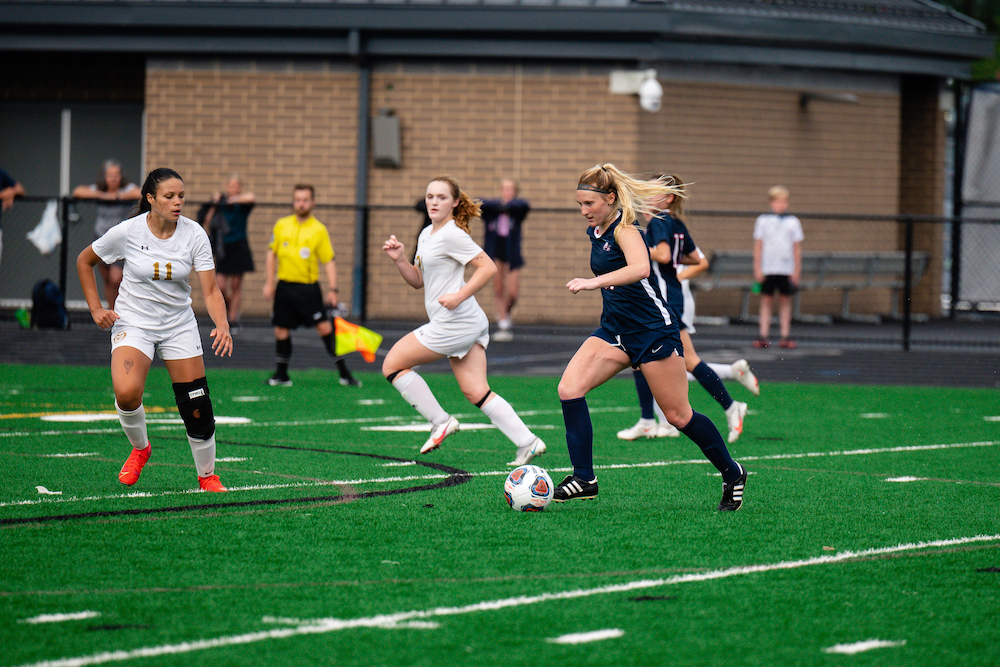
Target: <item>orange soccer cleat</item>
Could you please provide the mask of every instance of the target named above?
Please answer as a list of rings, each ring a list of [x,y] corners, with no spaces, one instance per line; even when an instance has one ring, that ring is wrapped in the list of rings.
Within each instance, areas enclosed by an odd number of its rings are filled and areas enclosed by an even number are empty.
[[[213,475],[206,477],[198,477],[199,485],[202,490],[209,492],[226,492],[227,490],[222,484],[218,475]]]
[[[141,450],[134,449],[124,464],[119,474],[119,481],[123,484],[130,486],[135,484],[138,480],[142,470],[151,455],[151,444],[147,444],[147,447]]]

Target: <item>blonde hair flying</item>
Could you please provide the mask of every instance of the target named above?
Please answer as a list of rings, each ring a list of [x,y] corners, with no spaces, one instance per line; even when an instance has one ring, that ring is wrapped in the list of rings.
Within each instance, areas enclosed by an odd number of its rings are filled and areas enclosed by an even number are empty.
[[[678,183],[668,176],[664,176],[651,181],[643,180],[622,172],[614,164],[606,163],[586,170],[581,174],[578,181],[579,185],[588,185],[597,192],[605,194],[615,194],[617,203],[621,208],[623,224],[627,226],[634,226],[640,214],[658,214],[662,210],[647,203],[663,196],[671,194],[677,199],[686,199],[683,184]]]

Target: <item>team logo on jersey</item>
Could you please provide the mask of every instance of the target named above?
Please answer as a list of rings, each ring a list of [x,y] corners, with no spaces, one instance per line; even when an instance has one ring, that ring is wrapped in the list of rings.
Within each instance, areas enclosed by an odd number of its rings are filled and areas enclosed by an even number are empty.
[[[603,247],[604,252],[609,252],[611,249],[610,243],[606,240]]]
[[[305,260],[309,258],[311,253],[310,249],[307,247],[302,247],[299,251],[299,255],[301,259]]]
[[[422,262],[422,259],[418,254],[415,258],[415,263],[421,271],[422,273],[423,269]]]
[[[117,344],[118,343],[125,339],[127,335],[125,331],[122,331],[115,335],[113,339],[113,342]]]

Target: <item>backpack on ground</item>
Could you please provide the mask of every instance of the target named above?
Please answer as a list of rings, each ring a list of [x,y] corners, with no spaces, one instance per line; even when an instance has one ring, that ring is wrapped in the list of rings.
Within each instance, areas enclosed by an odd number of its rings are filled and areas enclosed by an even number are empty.
[[[31,323],[34,328],[52,328],[66,330],[70,329],[70,321],[65,304],[65,298],[59,287],[51,280],[46,278],[37,282],[32,291],[32,299],[33,303],[31,315]]]

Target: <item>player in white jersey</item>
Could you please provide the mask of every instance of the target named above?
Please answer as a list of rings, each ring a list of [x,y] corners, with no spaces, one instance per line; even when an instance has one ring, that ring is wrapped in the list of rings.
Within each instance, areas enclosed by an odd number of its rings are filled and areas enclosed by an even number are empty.
[[[530,431],[506,400],[491,391],[487,378],[486,348],[489,342],[489,323],[486,315],[473,296],[495,276],[496,267],[493,261],[470,237],[469,220],[480,215],[480,206],[466,195],[452,176],[438,176],[428,184],[425,197],[427,211],[432,223],[421,231],[413,265],[407,258],[403,244],[393,235],[382,246],[408,284],[417,289],[424,287],[425,308],[430,321],[399,340],[388,352],[382,367],[383,374],[412,406],[431,423],[431,435],[420,450],[421,454],[437,449],[445,438],[459,429],[459,422],[442,408],[422,377],[411,368],[447,357],[463,394],[485,414],[517,447],[515,458],[509,465],[523,465],[545,452],[545,444]],[[464,279],[466,264],[476,269],[467,283]]]
[[[184,183],[174,170],[159,168],[147,175],[139,205],[139,215],[119,223],[80,253],[76,267],[94,322],[103,329],[111,328],[112,376],[116,407],[121,425],[134,449],[119,473],[120,482],[130,486],[136,483],[151,453],[142,398],[154,352],[159,354],[171,378],[180,415],[186,428],[201,489],[213,492],[227,491],[215,473],[215,422],[206,378],[200,335],[191,303],[189,278],[193,272],[197,275],[209,314],[216,326],[211,332],[215,355],[232,355],[233,343],[226,315],[226,303],[216,283],[214,262],[208,237],[199,223],[180,215],[184,200]],[[109,264],[125,259],[123,278],[114,310],[106,309],[99,299],[93,267],[102,261]]]

